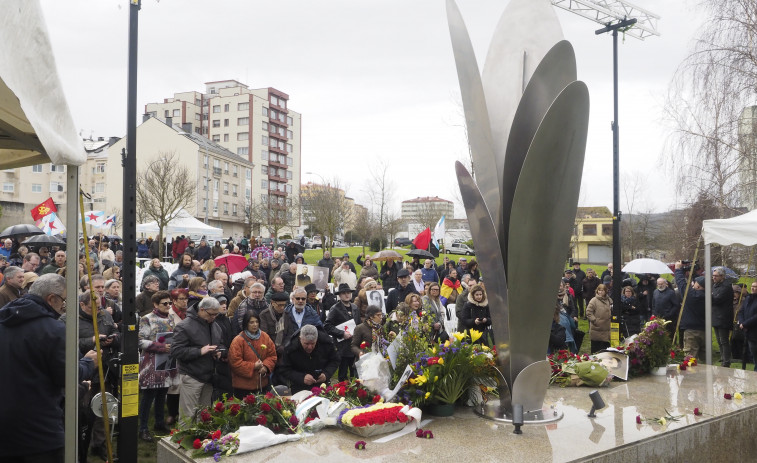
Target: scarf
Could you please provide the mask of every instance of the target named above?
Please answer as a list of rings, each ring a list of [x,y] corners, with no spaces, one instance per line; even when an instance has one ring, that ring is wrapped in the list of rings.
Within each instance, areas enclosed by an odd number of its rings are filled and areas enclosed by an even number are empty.
[[[168,313],[164,313],[166,314],[160,312],[159,309],[155,308],[153,310],[153,314],[154,314],[160,318],[168,318]]]
[[[253,340],[256,340],[260,338],[261,334],[260,328],[256,333],[257,334],[253,334],[246,329],[244,331],[247,337],[248,337]]]
[[[423,294],[425,287],[425,283],[422,279],[420,282],[418,282],[414,279],[413,278],[413,283],[416,290],[419,294]]]
[[[172,307],[173,312],[182,320],[186,318],[186,309],[180,310],[174,305]]]
[[[372,346],[376,346],[379,347],[379,340],[382,326],[381,323],[375,323],[370,318],[366,320],[367,324],[371,329]]]

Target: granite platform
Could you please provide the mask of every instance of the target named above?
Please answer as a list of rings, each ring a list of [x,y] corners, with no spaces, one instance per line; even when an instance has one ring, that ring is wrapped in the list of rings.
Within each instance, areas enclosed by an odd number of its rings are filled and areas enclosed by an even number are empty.
[[[338,429],[326,429],[301,440],[227,458],[230,463],[265,462],[339,462],[346,461],[391,462],[471,461],[482,462],[570,462],[578,461],[618,463],[651,461],[656,462],[740,462],[757,461],[757,441],[754,437],[757,426],[757,395],[746,395],[741,399],[726,400],[723,395],[739,392],[757,393],[757,372],[701,365],[681,371],[671,368],[666,376],[646,376],[623,382],[618,380],[599,390],[607,406],[596,412],[596,418],[586,417],[592,405],[588,395],[593,389],[582,387],[563,388],[553,385],[548,389],[546,405],[556,407],[564,413],[563,419],[550,424],[524,426],[522,435],[513,434],[513,426],[481,418],[468,407],[458,407],[453,417],[440,418],[424,416],[423,420],[432,419],[424,428],[433,431],[435,439],[421,439],[410,433],[383,443],[374,442],[380,437],[367,439],[367,450],[355,450],[354,445],[360,437]],[[169,463],[194,461],[165,438],[158,446],[158,463]],[[671,420],[664,426],[654,423],[637,424],[636,417],[653,418],[668,415],[683,415],[678,421]],[[696,417],[693,408],[699,408],[704,414]]]

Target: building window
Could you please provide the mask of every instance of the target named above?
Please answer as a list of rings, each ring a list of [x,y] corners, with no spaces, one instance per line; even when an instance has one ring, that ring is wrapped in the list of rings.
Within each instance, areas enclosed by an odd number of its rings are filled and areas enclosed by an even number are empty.
[[[286,157],[286,164],[289,166],[293,166],[293,158],[291,157]]]
[[[268,108],[266,107],[262,107],[262,115],[267,117],[269,114]]]
[[[240,132],[238,133],[237,134],[237,141],[245,141],[249,139],[249,133],[247,132]]]
[[[229,164],[228,162],[224,162],[224,174],[228,175],[229,173]]]
[[[584,224],[583,227],[583,235],[588,236],[596,236],[597,234],[597,228],[596,224]]]
[[[232,195],[233,197],[237,197],[238,195],[238,189],[237,185],[232,185]]]
[[[288,139],[292,139],[293,137],[293,132],[291,130],[287,130],[287,137]]]
[[[243,103],[238,103],[238,111],[247,111],[249,108],[249,103],[247,102]]]
[[[200,121],[201,119],[201,117],[199,113],[195,113],[195,120]]]
[[[164,117],[167,118],[171,116],[170,110],[165,110],[164,113]]]
[[[602,224],[602,235],[609,236],[611,236],[613,233],[613,225],[611,224]]]
[[[219,169],[220,171],[220,160],[218,159],[214,159],[213,161],[213,165],[214,169]]]
[[[262,150],[261,153],[261,159],[264,161],[268,161],[269,157],[269,154],[267,150]]]
[[[233,177],[237,177],[238,175],[238,165],[234,164],[233,166],[232,164],[232,173]]]
[[[224,134],[223,140],[224,142],[228,142],[229,140],[229,134]]]
[[[224,187],[223,191],[225,195],[228,195],[229,193],[229,184],[228,182],[224,182]]]
[[[283,137],[285,136],[285,129],[282,127],[278,127],[278,134]]]
[[[207,177],[203,177],[202,180],[203,190],[207,191],[208,187],[208,179]]]
[[[52,193],[53,192],[63,192],[64,190],[64,186],[62,182],[50,182],[50,187],[49,191]]]
[[[212,127],[215,128],[219,128],[221,124],[220,125],[220,120],[213,120],[212,123]]]
[[[213,213],[216,214],[218,213],[218,201],[219,200],[215,199],[213,201]]]
[[[262,144],[267,146],[269,141],[269,137],[264,135],[262,137]]]
[[[284,122],[286,121],[286,117],[284,113],[278,113],[278,117],[279,121]]]
[[[41,193],[42,191],[42,184],[32,184],[32,193]]]
[[[35,173],[42,173],[42,166],[41,164],[37,164],[32,166],[32,172]]]
[[[232,204],[232,215],[235,216],[238,214],[237,205],[238,204]]]
[[[248,186],[245,190],[245,198],[250,199],[251,195],[251,190]]]
[[[287,170],[286,177],[288,180],[292,180],[293,179],[293,175],[292,171]]]
[[[203,167],[207,169],[208,167],[208,155],[204,155],[203,160]]]
[[[247,168],[246,171],[246,179],[251,180],[252,176],[252,170],[249,168]]]
[[[287,104],[286,100],[282,99],[279,99],[279,106],[285,109],[286,109]]]
[[[228,215],[229,213],[229,204],[228,202],[224,202],[224,215]]]
[[[292,185],[287,184],[286,187],[287,194],[288,193],[292,193]]]
[[[99,182],[97,183],[96,183],[94,188],[93,191],[95,193],[104,193],[105,189],[105,183],[103,182]]]
[[[212,109],[212,112],[215,113],[219,113],[221,112],[221,108],[220,105],[214,105]]]
[[[98,173],[105,173],[105,171],[106,163],[102,162],[98,162],[97,164],[96,162],[95,172]]]
[[[264,180],[261,180],[261,188],[263,189],[267,189],[268,187],[268,181],[266,179],[262,179]]]
[[[217,134],[212,136],[212,141],[215,142],[220,142],[220,134]]]
[[[228,127],[229,125],[229,119],[224,119],[224,127]]]
[[[237,125],[240,126],[245,126],[249,125],[249,118],[247,117],[242,117],[237,119]]]
[[[263,165],[261,167],[261,173],[264,175],[268,175],[269,170],[268,167],[269,166]]]
[[[293,145],[291,144],[286,144],[286,150],[288,153],[292,153],[293,151]]]
[[[216,179],[213,183],[214,183],[213,191],[217,192],[219,191],[220,181]]]
[[[238,147],[237,150],[237,154],[241,156],[247,156],[249,152],[249,151],[248,147]]]
[[[176,117],[180,117],[181,115],[181,110],[179,109],[174,109],[173,112],[173,116]]]
[[[203,212],[206,212],[208,208],[208,199],[203,199]]]
[[[292,117],[288,116],[287,115],[286,122],[287,120],[287,125],[291,125],[290,126],[293,124],[293,120]]]
[[[59,173],[64,173],[65,171],[65,165],[58,165],[60,166],[52,165],[51,163],[51,169],[50,171],[54,173],[56,172]]]
[[[224,107],[224,112],[228,112],[229,110],[229,104],[225,104]]]
[[[14,192],[14,183],[10,182],[4,182],[3,185],[3,192]]]
[[[277,147],[277,140],[273,138],[270,138],[269,141],[269,146],[274,147],[274,148]]]
[[[278,98],[276,96],[272,95],[270,97],[270,102],[275,105],[278,105]]]
[[[262,128],[264,131],[268,131],[269,130],[269,126],[268,122],[264,121],[262,121]]]

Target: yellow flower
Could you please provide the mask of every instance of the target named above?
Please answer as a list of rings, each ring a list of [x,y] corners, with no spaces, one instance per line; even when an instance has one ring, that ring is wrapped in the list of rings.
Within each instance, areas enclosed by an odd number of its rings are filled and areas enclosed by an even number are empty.
[[[439,358],[438,363],[438,364],[442,365],[444,364],[444,360],[443,358]]]
[[[428,378],[424,375],[422,375],[415,378],[415,384],[420,386],[427,382]]]
[[[467,336],[463,333],[457,332],[455,332],[451,335],[458,341],[462,341]]]
[[[432,353],[436,354],[437,352],[436,347],[435,345],[432,349]]]
[[[292,414],[291,411],[287,410],[284,410],[282,413],[282,415],[286,418],[290,418]]]
[[[667,422],[665,419],[666,418],[660,418],[659,423],[661,424],[659,425],[665,426]]]
[[[434,382],[438,381],[438,376],[435,376],[434,378]]]
[[[266,349],[267,348],[265,344],[262,344],[261,347],[261,349]]]
[[[426,392],[424,397],[426,398],[424,399],[428,399],[430,396],[431,395],[430,392]]]
[[[736,392],[734,395],[734,399],[740,400],[744,398],[740,392]]]
[[[450,343],[450,342],[448,339],[444,344],[445,349],[447,347],[449,347]]]
[[[474,342],[481,338],[482,334],[482,332],[480,331],[471,329],[470,331],[471,341]]]
[[[483,351],[488,351],[491,349],[488,346],[484,345],[481,346],[481,347]]]

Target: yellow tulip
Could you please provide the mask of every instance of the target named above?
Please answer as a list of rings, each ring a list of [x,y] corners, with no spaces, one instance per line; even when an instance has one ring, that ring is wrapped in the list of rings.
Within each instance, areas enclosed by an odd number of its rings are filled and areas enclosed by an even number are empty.
[[[450,343],[450,341],[448,340],[444,343],[444,347],[446,348],[449,347]]]
[[[435,376],[434,378],[434,382],[438,381],[438,376]]]
[[[442,365],[444,364],[444,360],[443,358],[439,358],[438,363],[438,364]]]
[[[458,341],[462,341],[467,336],[463,333],[457,332],[455,332],[451,335]]]
[[[470,331],[471,341],[474,342],[481,338],[482,334],[482,332],[480,331],[471,329]]]
[[[430,396],[430,392],[426,392],[424,397],[426,398],[424,399],[428,399]]]

